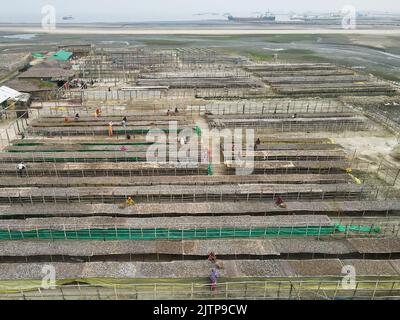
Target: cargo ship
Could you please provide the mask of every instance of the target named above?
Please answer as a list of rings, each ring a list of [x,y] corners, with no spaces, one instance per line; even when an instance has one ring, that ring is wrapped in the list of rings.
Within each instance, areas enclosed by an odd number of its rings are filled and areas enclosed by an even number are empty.
[[[275,22],[276,20],[276,16],[268,12],[263,15],[256,17],[235,17],[231,15],[228,15],[228,19],[229,21],[238,22],[245,22],[256,23]]]
[[[69,20],[73,20],[75,18],[71,15],[67,15],[69,16],[65,16],[61,18],[65,21]]]

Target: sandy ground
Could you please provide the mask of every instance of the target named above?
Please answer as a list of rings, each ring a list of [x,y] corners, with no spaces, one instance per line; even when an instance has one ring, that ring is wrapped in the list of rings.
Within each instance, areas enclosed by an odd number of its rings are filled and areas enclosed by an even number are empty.
[[[27,34],[31,33],[58,34],[71,34],[126,35],[242,35],[251,34],[255,35],[274,34],[328,34],[369,35],[400,35],[400,29],[391,28],[385,29],[357,29],[353,30],[317,28],[312,29],[308,28],[284,29],[272,28],[268,29],[222,28],[215,28],[211,29],[203,28],[189,28],[185,29],[153,28],[149,29],[141,28],[117,28],[95,27],[82,28],[80,27],[60,27],[51,31],[47,31],[40,27],[10,26],[0,26],[0,32],[9,33],[22,33]]]
[[[382,158],[389,160],[393,160],[390,156],[394,148],[398,143],[396,137],[379,137],[371,135],[372,136],[357,136],[356,134],[351,138],[336,138],[335,141],[343,146],[348,152],[356,152],[356,156],[360,159],[364,160],[371,163],[379,163]]]

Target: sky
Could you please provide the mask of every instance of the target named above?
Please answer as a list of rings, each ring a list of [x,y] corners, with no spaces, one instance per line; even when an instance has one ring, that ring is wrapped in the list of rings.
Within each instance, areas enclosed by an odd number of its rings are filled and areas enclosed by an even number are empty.
[[[195,20],[207,18],[223,18],[223,13],[230,13],[234,15],[256,15],[260,12],[270,11],[275,13],[290,12],[303,13],[308,11],[317,12],[339,12],[344,5],[352,5],[359,11],[363,12],[367,11],[394,12],[400,13],[400,0],[333,0],[329,1],[317,0],[283,0],[277,1],[257,0],[130,0],[1,0],[0,22],[27,22],[40,23],[43,16],[41,12],[43,5],[53,5],[56,10],[57,20],[61,20],[63,16],[73,15],[76,22],[130,22],[153,21]],[[206,15],[198,17],[198,13],[217,13],[219,16]]]

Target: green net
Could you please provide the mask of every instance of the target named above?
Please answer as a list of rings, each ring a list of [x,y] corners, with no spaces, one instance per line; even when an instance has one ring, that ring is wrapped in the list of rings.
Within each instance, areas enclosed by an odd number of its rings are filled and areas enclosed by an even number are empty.
[[[33,52],[32,55],[33,57],[38,58],[42,58],[46,56],[46,54],[39,52]]]
[[[212,176],[213,174],[213,169],[212,164],[209,164],[208,167],[208,176]]]
[[[202,133],[202,131],[200,127],[198,126],[197,125],[194,129],[195,133],[200,137]]]
[[[377,226],[373,227],[354,226],[347,226],[337,225],[335,226],[338,231],[342,233],[351,232],[371,233],[377,233],[381,232],[381,228]]]
[[[182,230],[161,228],[139,229],[116,228],[108,229],[93,229],[63,230],[43,229],[23,231],[21,230],[0,230],[0,240],[20,240],[29,239],[62,240],[164,240],[179,240],[184,239],[188,240],[199,239],[243,238],[257,238],[279,236],[318,236],[329,235],[348,231],[360,233],[375,233],[380,232],[380,228],[376,227],[360,227],[336,225],[332,226],[285,227],[250,228],[221,228],[199,229],[186,229]]]

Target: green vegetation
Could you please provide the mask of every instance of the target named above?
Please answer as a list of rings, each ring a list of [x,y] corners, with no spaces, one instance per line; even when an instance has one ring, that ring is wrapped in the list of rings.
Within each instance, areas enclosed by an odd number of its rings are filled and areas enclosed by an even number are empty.
[[[400,37],[396,36],[388,36],[387,39],[389,43],[389,44],[385,46],[385,51],[389,53],[394,54],[400,55]]]
[[[38,34],[35,40],[29,41],[30,50],[34,52],[47,51],[55,51],[49,43],[81,41],[80,42],[96,44],[101,46],[120,47],[121,43],[128,48],[139,45],[151,47],[171,48],[184,47],[199,47],[216,49],[226,54],[243,55],[255,61],[274,61],[274,54],[278,54],[278,61],[285,62],[329,62],[349,67],[358,67],[366,72],[388,80],[400,81],[400,76],[396,70],[399,66],[398,60],[384,54],[400,55],[400,37],[394,35],[378,36],[370,35],[324,34],[278,34],[264,35],[258,34],[238,35],[115,35],[108,37],[101,35],[56,35]],[[14,47],[11,43],[9,49],[19,50],[19,47]],[[284,49],[279,51],[270,49]]]
[[[393,72],[393,68],[388,68],[381,64],[373,64],[366,60],[360,63],[358,59],[355,61],[353,57],[344,58],[343,56],[331,54],[323,55],[310,49],[302,49],[292,48],[280,50],[267,49],[259,46],[249,46],[247,47],[230,47],[218,48],[219,51],[225,54],[237,55],[241,55],[245,56],[251,60],[257,62],[263,62],[261,61],[271,62],[275,60],[274,56],[277,55],[277,62],[309,62],[332,63],[348,67],[361,66],[366,69],[363,69],[366,74],[370,73],[380,78],[393,81],[400,81],[400,74]]]
[[[265,38],[265,41],[275,43],[290,43],[294,42],[323,43],[321,44],[328,43],[340,44],[342,45],[347,44],[351,44],[351,41],[348,36],[339,34],[335,35],[334,34],[330,35],[312,34],[285,34],[281,35],[276,35],[269,37]]]
[[[266,49],[264,53],[260,53],[250,52],[246,54],[251,60],[256,61],[274,61],[276,55],[278,61],[284,60],[285,61],[302,61],[325,62],[329,61],[323,57],[319,56],[314,52],[310,50],[298,49],[290,49],[279,51],[270,50]]]
[[[30,82],[31,82],[37,86],[38,87],[42,89],[46,88],[47,89],[51,89],[56,88],[56,85],[54,83],[38,80],[30,80]]]
[[[371,69],[370,68],[369,72],[378,77],[383,78],[387,80],[393,81],[400,82],[400,75],[398,74],[388,72],[383,70]]]
[[[142,40],[137,40],[140,42],[145,45],[149,46],[153,46],[157,47],[158,46],[177,47],[181,47],[190,45],[190,42],[188,45],[188,42],[184,40],[180,40],[160,39],[144,39]]]
[[[277,61],[287,61],[294,62],[298,61],[303,62],[330,62],[330,60],[317,54],[317,53],[311,50],[301,49],[286,49],[278,51],[269,49],[251,48],[239,48],[235,49],[231,48],[221,48],[220,51],[225,54],[232,54],[241,55],[245,56],[251,60],[256,62],[267,61],[274,61],[277,55]]]

